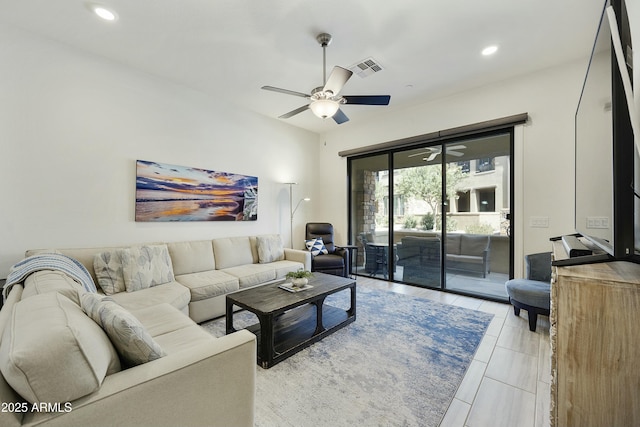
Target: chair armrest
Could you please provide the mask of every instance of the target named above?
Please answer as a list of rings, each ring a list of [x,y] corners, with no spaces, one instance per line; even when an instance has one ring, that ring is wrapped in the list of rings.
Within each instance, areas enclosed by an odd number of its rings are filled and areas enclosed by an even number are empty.
[[[107,420],[109,425],[198,426],[253,426],[255,409],[256,349],[256,336],[245,330],[236,332],[135,367],[107,376],[99,390],[72,403],[72,410],[66,413],[54,414],[54,418],[48,419],[53,414],[31,413],[24,415],[23,424],[43,422],[48,426],[91,425]]]

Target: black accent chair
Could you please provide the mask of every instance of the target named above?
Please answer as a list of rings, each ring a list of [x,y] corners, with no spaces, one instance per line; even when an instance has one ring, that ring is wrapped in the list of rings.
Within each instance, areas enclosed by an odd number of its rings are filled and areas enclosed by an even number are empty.
[[[519,316],[521,309],[527,310],[529,319],[529,330],[535,333],[538,315],[550,316],[550,287],[552,268],[552,260],[550,252],[539,253],[531,254],[525,256],[526,278],[522,279],[513,279],[506,282],[506,289],[510,302],[514,306],[514,315]]]
[[[347,277],[350,271],[349,260],[349,251],[334,244],[334,232],[333,225],[329,223],[307,223],[305,234],[307,240],[319,237],[323,239],[323,242],[329,254],[312,255],[312,271]]]

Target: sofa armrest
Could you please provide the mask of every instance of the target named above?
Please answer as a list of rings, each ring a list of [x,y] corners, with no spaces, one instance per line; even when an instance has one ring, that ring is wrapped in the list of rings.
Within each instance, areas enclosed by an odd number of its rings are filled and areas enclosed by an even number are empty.
[[[85,426],[105,423],[111,425],[196,426],[253,426],[255,406],[256,350],[256,336],[245,329],[187,350],[171,354],[151,362],[122,371],[106,377],[100,389],[89,395],[72,402],[72,411],[65,413],[53,414],[29,413],[22,422],[38,424],[41,420],[45,426]]]
[[[311,254],[309,251],[286,248],[284,248],[285,258],[287,260],[299,262],[304,264],[304,269],[311,272]]]

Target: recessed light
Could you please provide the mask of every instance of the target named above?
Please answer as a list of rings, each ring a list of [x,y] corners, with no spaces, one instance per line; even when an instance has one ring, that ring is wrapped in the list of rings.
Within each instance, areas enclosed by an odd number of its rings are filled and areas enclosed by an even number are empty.
[[[87,7],[100,18],[107,21],[115,21],[118,17],[116,13],[102,5],[93,3],[87,3]]]
[[[487,56],[491,55],[497,52],[498,48],[498,46],[494,45],[486,47],[482,51],[482,55]]]

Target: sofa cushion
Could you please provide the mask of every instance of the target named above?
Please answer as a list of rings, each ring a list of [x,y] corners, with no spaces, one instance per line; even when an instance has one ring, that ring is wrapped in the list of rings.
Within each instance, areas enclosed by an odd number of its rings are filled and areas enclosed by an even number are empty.
[[[192,320],[174,308],[166,304],[162,304],[157,306],[134,311],[131,313],[136,316],[154,338],[168,354],[187,350],[203,343],[215,340],[215,338],[198,325]]]
[[[279,235],[267,235],[265,236],[257,236],[256,241],[259,263],[270,263],[276,261],[285,260],[283,244]]]
[[[122,249],[112,249],[96,254],[94,258],[93,267],[99,286],[106,295],[111,295],[115,293],[124,292],[126,289],[124,278],[122,259]]]
[[[144,326],[147,331],[154,339],[161,335],[176,331],[196,324],[192,319],[185,315],[174,307],[168,304],[160,304],[155,306],[130,311]],[[163,347],[165,351],[167,350]]]
[[[106,375],[120,370],[120,362],[112,344],[102,329],[85,314],[80,307],[60,293],[45,293],[22,300],[14,306],[12,314],[0,344],[0,369],[7,382],[28,402],[64,402],[71,401],[91,393],[98,389]]]
[[[146,245],[121,249],[120,255],[122,260],[124,280],[127,292],[133,292],[173,281],[174,275],[167,245]]]
[[[170,243],[167,244],[173,267],[174,276],[211,270],[216,269],[212,241],[210,240],[204,240],[200,241],[190,241]]]
[[[190,299],[190,293],[188,288],[174,281],[135,292],[126,292],[115,294],[110,296],[111,299],[128,310],[134,310],[164,303],[168,303],[173,306],[182,311],[187,309]]]
[[[304,263],[294,261],[285,260],[281,261],[276,261],[270,264],[271,267],[274,268],[276,275],[275,279],[281,279],[285,278],[287,273],[297,271],[305,268]]]
[[[239,282],[238,278],[219,270],[212,270],[196,273],[187,274],[176,276],[176,281],[188,288],[191,295],[190,301],[197,301],[214,297],[238,290],[239,288]]]
[[[222,271],[238,278],[240,288],[250,287],[274,280],[276,277],[276,270],[271,264],[248,264],[235,267],[227,268]]]
[[[460,248],[460,255],[466,255],[477,256],[482,257],[484,253],[488,246],[489,240],[489,235],[474,235],[464,234],[461,235]]]
[[[108,335],[120,355],[129,366],[133,366],[155,360],[166,355],[166,354],[135,316],[116,303],[109,297],[105,297],[92,293],[86,293],[81,296],[82,308]]]
[[[64,272],[51,270],[43,270],[30,274],[25,280],[22,298],[28,298],[32,296],[50,292],[56,292],[65,296],[78,305],[80,305],[78,291],[83,292],[83,287]]]
[[[221,238],[213,240],[213,245],[217,269],[224,269],[254,263],[254,259],[249,237],[232,237],[230,238]]]

